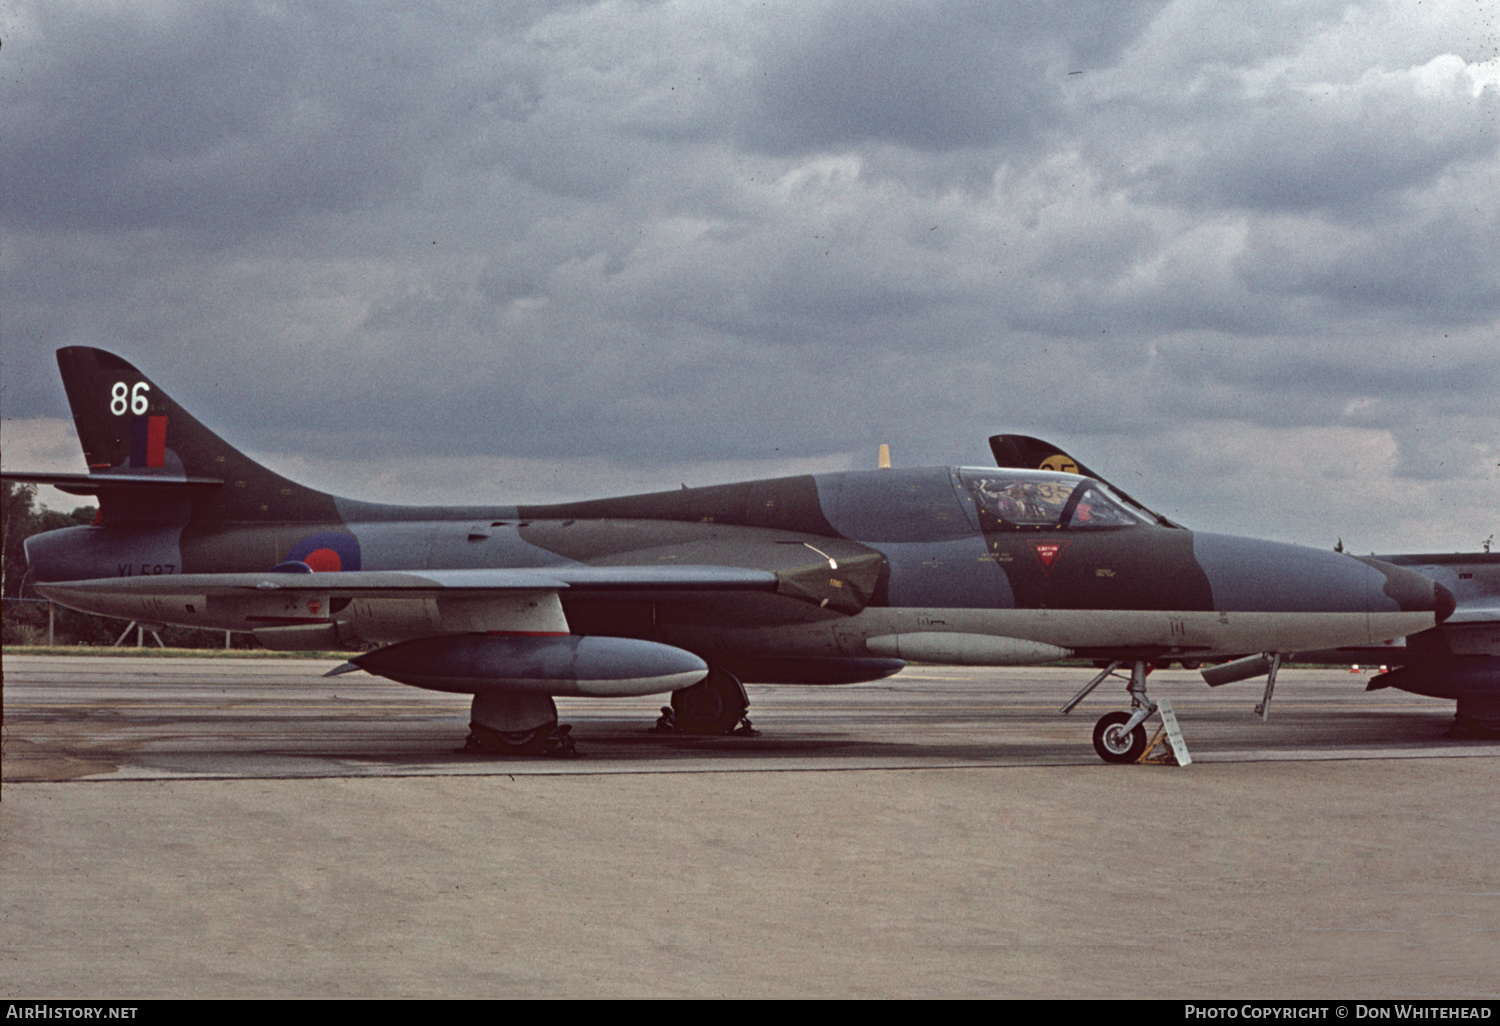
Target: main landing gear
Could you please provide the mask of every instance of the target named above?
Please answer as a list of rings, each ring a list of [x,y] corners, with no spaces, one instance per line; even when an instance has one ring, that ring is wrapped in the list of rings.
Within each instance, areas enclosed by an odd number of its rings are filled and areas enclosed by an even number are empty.
[[[1145,720],[1161,708],[1170,733],[1175,727],[1175,718],[1171,717],[1169,708],[1164,709],[1146,693],[1146,677],[1154,667],[1145,660],[1137,660],[1133,663],[1127,687],[1132,707],[1130,712],[1117,711],[1106,714],[1096,722],[1093,732],[1093,745],[1100,758],[1109,763],[1131,763],[1141,761],[1149,748]],[[1124,661],[1115,661],[1103,670],[1061,709],[1064,716],[1069,713],[1100,684],[1124,665]]]
[[[555,703],[550,696],[512,692],[495,689],[475,693],[471,709],[470,731],[462,751],[504,755],[537,755],[572,756],[576,754],[576,743],[570,735],[571,725],[559,725]]]
[[[555,702],[549,696],[496,688],[475,693],[471,709],[470,731],[462,751],[515,756],[576,756],[570,725],[559,725]],[[655,727],[656,731],[696,735],[729,735],[752,736],[756,733],[746,715],[750,699],[738,678],[716,666],[702,682],[672,693],[671,705],[664,707]]]
[[[714,667],[701,683],[672,692],[671,705],[664,707],[654,729],[658,731],[698,735],[718,735],[735,734],[748,736],[756,734],[747,715],[749,700],[743,685],[736,677],[719,667]]]

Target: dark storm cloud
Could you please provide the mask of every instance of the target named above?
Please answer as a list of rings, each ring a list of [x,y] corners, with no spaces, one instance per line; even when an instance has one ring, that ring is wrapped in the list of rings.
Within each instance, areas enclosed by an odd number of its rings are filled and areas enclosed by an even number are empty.
[[[51,350],[92,343],[122,352],[229,438],[313,468],[415,460],[533,460],[532,467],[617,458],[641,467],[793,459],[797,467],[868,464],[878,441],[891,441],[901,463],[986,460],[984,436],[1001,428],[1081,440],[1133,469],[1182,463],[1250,509],[1273,458],[1327,445],[1359,452],[1338,462],[1388,485],[1459,475],[1483,492],[1500,430],[1492,409],[1500,326],[1500,232],[1491,198],[1500,187],[1500,69],[1467,43],[1481,22],[1467,9],[1314,0],[1246,10],[1186,1],[1155,3],[589,3],[446,7],[223,4],[18,4],[0,56],[0,217],[5,217],[3,374],[6,417],[63,416]]]
[[[750,85],[757,102],[741,131],[758,148],[783,153],[883,142],[925,151],[986,148],[999,144],[1026,143],[1053,124],[1062,105],[1062,86],[1069,71],[1108,62],[1162,4],[1156,3],[993,3],[956,1],[936,4],[864,4],[844,2],[784,19],[760,42]]]
[[[1383,352],[1380,361],[1351,361],[1349,351],[1360,347],[1360,337],[1310,343],[1265,344],[1248,350],[1234,343],[1181,342],[1162,345],[1161,363],[1185,394],[1201,390],[1217,383],[1231,384],[1247,396],[1263,402],[1274,396],[1277,401],[1266,410],[1268,420],[1317,423],[1344,409],[1353,397],[1399,397],[1404,401],[1426,406],[1435,413],[1467,404],[1477,414],[1499,384],[1495,362],[1481,345],[1451,346],[1440,342]],[[1337,404],[1333,411],[1318,405]]]
[[[488,39],[505,36],[556,5],[510,4],[503,13],[449,6],[439,26],[406,5],[367,4],[355,18],[347,7],[321,4],[200,3],[153,6],[42,5],[13,47],[19,63],[2,120],[7,140],[0,169],[7,181],[0,208],[14,228],[175,229],[223,239],[276,229],[291,219],[322,213],[355,214],[408,199],[430,164],[445,165],[473,158],[474,128],[520,122],[535,111],[541,95],[523,63],[480,66]]]
[[[353,55],[339,47],[316,17],[269,18],[260,7],[205,5],[174,10],[168,18],[129,6],[99,10],[44,9],[37,40],[7,117],[5,213],[14,226],[90,229],[161,227],[235,235],[312,211],[354,209],[372,192],[396,187],[401,176],[389,161],[374,159],[387,118],[380,102],[380,76],[363,65],[368,53]],[[315,64],[307,60],[309,38],[321,44],[325,58]]]
[[[1221,97],[1217,102],[1189,114],[1191,133],[1173,132],[1177,151],[1158,157],[1144,173],[1142,185],[1148,195],[1201,205],[1226,205],[1276,211],[1327,210],[1347,218],[1394,201],[1403,192],[1428,186],[1455,165],[1491,158],[1500,139],[1500,106],[1492,95],[1469,96],[1469,82],[1460,74],[1448,74],[1428,88],[1413,74],[1370,73],[1351,84],[1313,84],[1264,96]]]
[[[1257,237],[1235,263],[1247,287],[1255,293],[1317,298],[1332,315],[1358,316],[1375,312],[1412,323],[1446,327],[1492,321],[1500,304],[1500,277],[1493,270],[1500,265],[1500,217],[1493,208],[1474,210],[1466,199],[1443,210],[1414,212],[1379,231],[1350,231],[1335,238],[1313,231],[1323,244],[1309,247],[1305,239],[1282,238],[1274,229]],[[1489,175],[1490,181],[1500,186],[1500,176]]]

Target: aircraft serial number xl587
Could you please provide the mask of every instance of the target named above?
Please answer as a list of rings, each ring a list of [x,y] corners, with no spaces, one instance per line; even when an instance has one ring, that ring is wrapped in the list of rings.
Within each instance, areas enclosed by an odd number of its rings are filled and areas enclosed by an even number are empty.
[[[405,507],[340,498],[294,484],[224,443],[128,362],[97,348],[69,347],[57,355],[89,473],[5,475],[100,497],[98,522],[31,537],[26,551],[40,593],[75,609],[142,622],[252,631],[266,645],[290,650],[378,644],[345,665],[419,687],[473,695],[470,743],[498,751],[542,752],[568,746],[553,697],[671,694],[673,729],[708,734],[735,731],[749,707],[742,682],[824,685],[876,680],[896,672],[908,661],[999,666],[1084,658],[1104,667],[1085,692],[1127,665],[1130,709],[1105,715],[1094,729],[1095,748],[1107,761],[1133,761],[1147,744],[1143,722],[1157,708],[1145,689],[1149,666],[1165,660],[1215,660],[1380,642],[1431,628],[1453,611],[1453,596],[1429,578],[1400,567],[1317,549],[1186,531],[1091,478],[1061,471],[982,468],[890,469],[793,477],[554,505]]]

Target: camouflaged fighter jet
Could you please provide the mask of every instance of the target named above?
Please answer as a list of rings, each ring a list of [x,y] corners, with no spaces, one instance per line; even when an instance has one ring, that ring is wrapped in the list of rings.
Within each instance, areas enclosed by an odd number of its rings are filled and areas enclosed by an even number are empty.
[[[1369,679],[1367,691],[1390,687],[1428,696],[1456,700],[1456,724],[1463,732],[1490,737],[1500,736],[1500,553],[1477,553],[1378,555],[1372,559],[1412,569],[1435,581],[1455,597],[1455,609],[1440,625],[1409,636],[1398,636],[1378,644],[1299,651],[1289,657],[1299,662],[1339,665],[1359,664],[1397,667]],[[989,440],[998,466],[1016,469],[1063,469],[1108,483],[1052,443],[1027,436],[998,434]],[[1268,693],[1274,682],[1268,656],[1251,654],[1243,661],[1205,671],[1205,677],[1213,686],[1268,673]],[[1164,523],[1165,519],[1137,505],[1142,512]]]
[[[670,723],[675,730],[712,735],[737,730],[749,706],[743,683],[839,684],[883,679],[910,661],[1012,666],[1081,657],[1113,667],[1130,664],[1130,710],[1110,713],[1095,728],[1095,747],[1108,761],[1132,761],[1146,745],[1143,721],[1157,707],[1145,692],[1148,663],[1368,643],[1429,628],[1452,612],[1453,596],[1419,573],[1331,552],[1184,530],[1070,468],[1027,470],[980,468],[893,469],[792,477],[553,505],[408,507],[340,498],[301,486],[251,461],[211,432],[128,362],[96,348],[70,347],[57,354],[89,473],[6,475],[100,498],[97,523],[33,536],[26,549],[40,593],[75,609],[142,622],[249,631],[269,647],[306,649],[379,644],[345,664],[421,688],[473,694],[470,743],[498,751],[540,752],[567,746],[553,697],[672,694]]]

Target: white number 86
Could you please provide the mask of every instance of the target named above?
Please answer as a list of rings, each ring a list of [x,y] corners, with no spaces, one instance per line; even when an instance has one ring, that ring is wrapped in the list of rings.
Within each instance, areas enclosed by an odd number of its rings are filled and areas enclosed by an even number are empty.
[[[124,382],[117,382],[113,385],[111,393],[110,412],[117,416],[123,415],[128,411],[138,415],[146,413],[148,409],[148,400],[145,394],[150,388],[149,383],[143,381],[135,384],[132,388]]]

